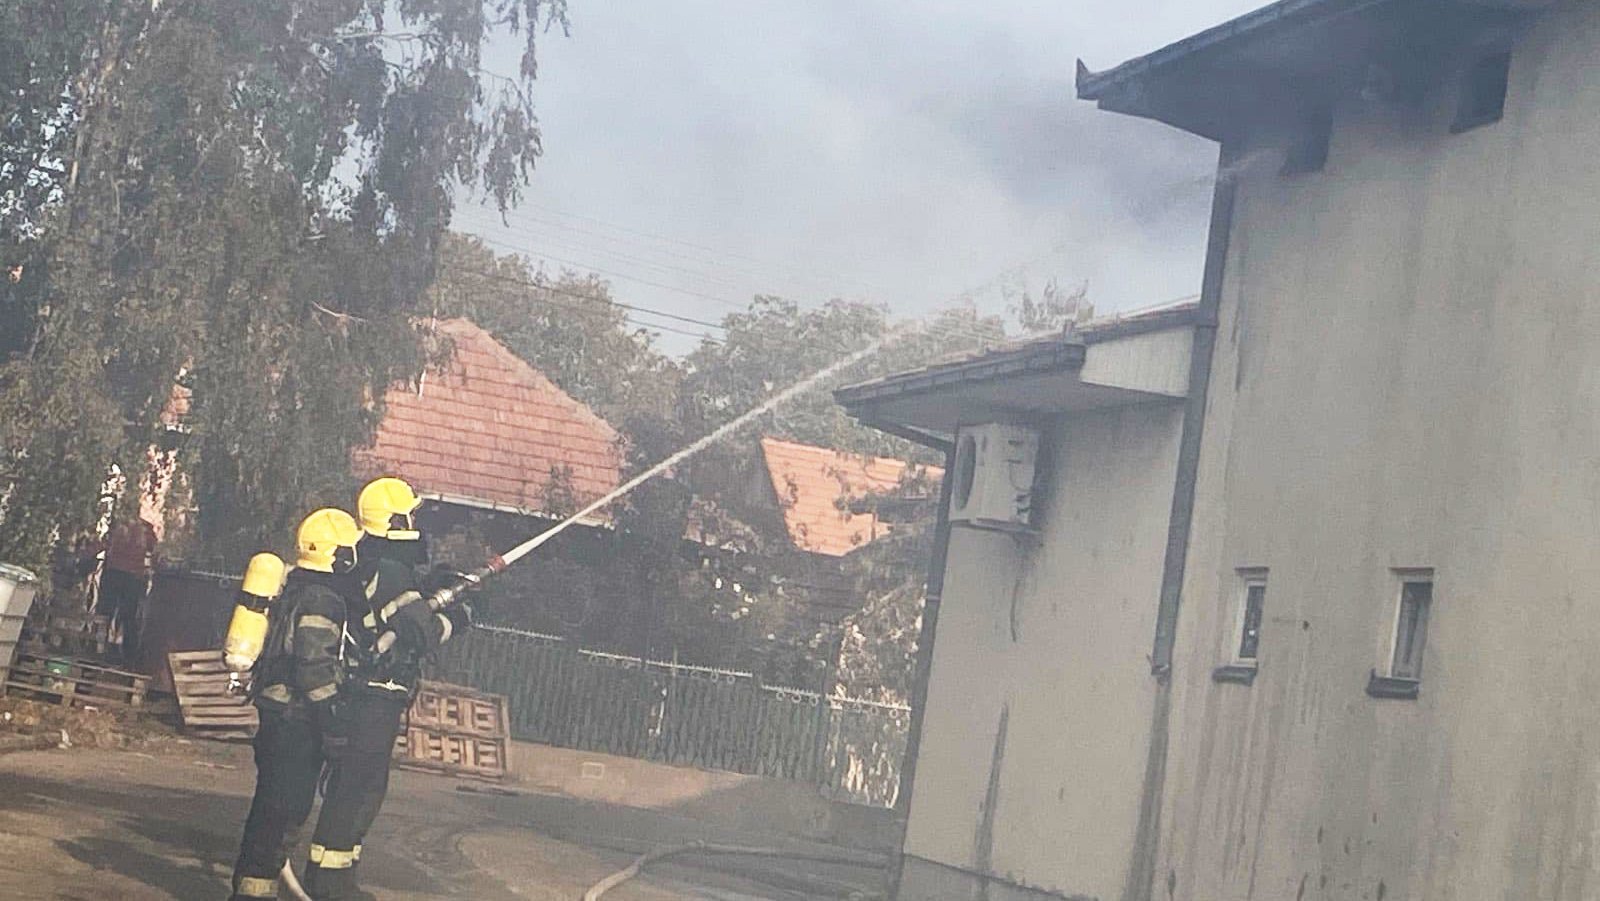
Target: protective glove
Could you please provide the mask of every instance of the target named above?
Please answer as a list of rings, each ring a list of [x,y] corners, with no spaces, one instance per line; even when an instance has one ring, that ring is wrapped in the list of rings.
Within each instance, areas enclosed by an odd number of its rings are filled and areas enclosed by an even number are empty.
[[[469,602],[459,602],[445,609],[444,614],[450,622],[452,635],[460,635],[473,624],[473,611]]]
[[[388,623],[389,630],[395,633],[396,639],[395,645],[416,652],[425,652],[428,647],[428,626],[432,613],[427,604],[421,601],[416,601],[401,608]]]

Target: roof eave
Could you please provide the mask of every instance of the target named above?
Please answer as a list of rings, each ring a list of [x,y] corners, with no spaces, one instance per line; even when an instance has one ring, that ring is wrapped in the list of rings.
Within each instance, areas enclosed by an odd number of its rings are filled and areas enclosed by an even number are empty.
[[[1078,64],[1076,87],[1079,100],[1104,101],[1139,78],[1198,53],[1248,36],[1255,37],[1276,28],[1307,23],[1323,16],[1340,14],[1395,1],[1391,0],[1280,0],[1267,6],[1223,23],[1100,73],[1093,72],[1080,60]]]
[[[1329,83],[1357,76],[1348,42],[1337,39],[1337,28],[1362,19],[1372,24],[1410,20],[1409,30],[1432,38],[1449,33],[1444,24],[1464,33],[1508,25],[1550,6],[1554,0],[1441,0],[1427,4],[1397,0],[1280,0],[1269,5],[1097,74],[1079,60],[1076,79],[1077,98],[1095,102],[1101,109],[1156,120],[1219,142],[1228,142],[1253,117],[1280,112],[1298,114],[1310,93],[1327,90]],[[1308,44],[1317,52],[1297,53],[1276,61],[1253,54],[1272,44],[1307,38],[1308,33],[1327,29],[1329,40]],[[1385,47],[1385,52],[1415,57],[1416,48]]]
[[[984,356],[925,368],[837,389],[834,393],[836,401],[848,409],[886,399],[926,393],[1014,376],[1073,371],[1083,367],[1090,345],[1151,332],[1190,326],[1197,320],[1196,304],[1187,301],[1168,307],[1093,324],[1053,340],[1032,342],[1020,348],[998,350]]]
[[[1018,350],[1002,351],[973,359],[901,374],[836,390],[833,396],[842,405],[849,408],[889,398],[933,392],[946,388],[1020,375],[1076,370],[1081,367],[1086,357],[1086,347],[1083,343],[1064,339],[1053,342],[1031,344]]]

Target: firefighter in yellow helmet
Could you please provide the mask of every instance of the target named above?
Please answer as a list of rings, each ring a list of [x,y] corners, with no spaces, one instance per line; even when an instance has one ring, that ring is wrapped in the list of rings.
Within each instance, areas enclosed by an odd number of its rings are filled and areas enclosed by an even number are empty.
[[[392,748],[421,676],[421,663],[427,655],[470,623],[470,609],[461,604],[435,613],[422,596],[434,580],[455,576],[447,571],[424,572],[429,563],[426,539],[414,520],[421,501],[409,484],[399,478],[385,477],[370,482],[358,494],[357,513],[364,535],[360,544],[366,600],[359,622],[352,616],[351,632],[365,665],[349,689],[349,752],[332,765],[311,847],[304,888],[318,901],[341,901],[371,897],[358,888],[357,869],[364,838],[381,808],[387,789]]]
[[[345,698],[344,633],[352,613],[358,617],[364,601],[358,577],[360,529],[354,518],[344,511],[328,508],[312,512],[300,525],[296,536],[297,560],[274,611],[272,623],[255,668],[255,703],[260,713],[260,727],[254,741],[257,783],[233,876],[233,900],[278,898],[278,877],[313,804],[317,784],[325,762],[340,760],[349,744],[343,709]]]

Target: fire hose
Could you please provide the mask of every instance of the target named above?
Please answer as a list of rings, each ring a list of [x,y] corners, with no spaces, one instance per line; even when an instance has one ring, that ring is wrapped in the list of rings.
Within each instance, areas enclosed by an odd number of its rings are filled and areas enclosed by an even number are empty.
[[[648,865],[671,858],[689,855],[724,856],[772,858],[878,869],[887,864],[887,859],[879,855],[824,854],[800,852],[778,848],[727,845],[696,841],[691,843],[654,850],[639,857],[627,867],[612,874],[594,885],[585,892],[582,901],[599,901],[611,890],[640,876]],[[849,894],[850,899],[864,899],[872,896],[865,892],[855,891]]]

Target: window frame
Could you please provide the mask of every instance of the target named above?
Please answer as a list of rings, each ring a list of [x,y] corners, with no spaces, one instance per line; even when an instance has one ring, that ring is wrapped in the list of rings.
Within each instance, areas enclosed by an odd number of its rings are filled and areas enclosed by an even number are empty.
[[[1260,667],[1260,633],[1265,620],[1265,606],[1268,601],[1269,569],[1265,567],[1242,567],[1235,570],[1235,588],[1232,594],[1232,624],[1228,632],[1227,662],[1213,670],[1213,680],[1251,685]],[[1242,653],[1249,616],[1250,596],[1253,588],[1261,588],[1261,611],[1256,623],[1257,637],[1254,657],[1245,657]]]
[[[1265,567],[1240,569],[1236,571],[1238,583],[1235,618],[1230,653],[1232,665],[1249,666],[1259,666],[1261,631],[1267,599],[1268,571]],[[1254,656],[1246,658],[1242,653],[1249,616],[1249,607],[1251,588],[1261,588],[1262,608],[1256,624],[1257,636]]]
[[[1367,691],[1372,697],[1414,699],[1419,695],[1428,643],[1428,635],[1436,599],[1437,575],[1433,568],[1423,567],[1394,568],[1390,571],[1394,600],[1382,668],[1373,668]],[[1418,640],[1411,661],[1401,661],[1402,630],[1407,623],[1408,585],[1427,585],[1427,599],[1416,604],[1422,611],[1412,627],[1412,633]]]

